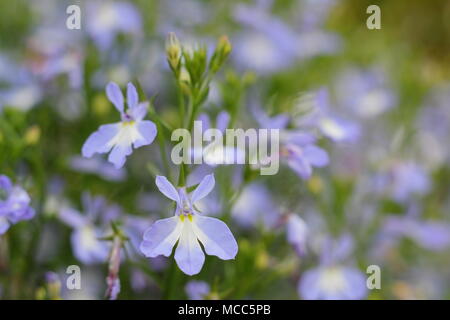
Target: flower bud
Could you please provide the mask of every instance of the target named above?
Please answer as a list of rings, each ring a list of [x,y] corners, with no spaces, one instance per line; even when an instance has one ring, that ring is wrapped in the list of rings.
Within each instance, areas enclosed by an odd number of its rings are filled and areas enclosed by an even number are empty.
[[[232,49],[231,43],[229,41],[228,37],[224,35],[219,38],[216,48],[210,62],[210,68],[212,72],[217,72],[223,64],[229,55]]]
[[[181,52],[181,47],[178,39],[175,34],[176,33],[170,32],[166,40],[166,52],[167,58],[169,65],[177,76],[180,68]]]

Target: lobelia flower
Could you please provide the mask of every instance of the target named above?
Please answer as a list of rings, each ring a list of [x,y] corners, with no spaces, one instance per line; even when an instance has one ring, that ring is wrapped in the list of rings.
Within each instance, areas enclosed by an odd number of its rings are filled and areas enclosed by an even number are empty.
[[[424,196],[430,191],[431,183],[429,175],[426,169],[418,163],[411,161],[405,161],[403,162],[394,162],[387,168],[386,172],[382,172],[375,176],[374,183],[376,190],[382,193],[387,192],[392,199],[400,203],[406,203],[416,196]]]
[[[309,179],[312,174],[313,167],[323,167],[329,164],[329,158],[327,152],[321,148],[315,145],[315,137],[309,134],[299,133],[296,133],[283,136],[281,139],[280,152],[281,159],[285,160],[290,168],[295,172],[303,179]]]
[[[214,167],[220,165],[224,165],[238,163],[244,163],[244,153],[236,147],[225,145],[226,141],[223,141],[212,139],[214,141],[203,147],[195,147],[190,150],[195,164],[203,160],[205,164]],[[227,112],[223,111],[217,115],[215,123],[217,129],[225,136],[227,127],[228,127],[230,120],[230,116]],[[198,119],[201,123],[201,127],[203,132],[213,128],[211,125],[211,119],[205,114],[201,114]]]
[[[368,70],[354,68],[350,68],[341,73],[336,80],[337,98],[339,105],[350,109],[358,116],[365,119],[372,118],[382,114],[390,109],[394,107],[397,99],[395,94],[389,86],[388,80],[385,74],[381,69],[375,67]]]
[[[301,278],[298,287],[298,292],[304,299],[313,300],[319,299],[332,300],[350,299],[351,300],[362,299],[367,295],[366,279],[365,275],[356,268],[343,264],[343,260],[347,260],[353,248],[353,239],[349,235],[340,237],[336,242],[332,242],[331,239],[327,239],[322,247],[322,253],[319,267],[306,271]]]
[[[444,221],[432,220],[423,220],[409,215],[404,217],[389,216],[385,218],[384,224],[382,232],[387,236],[393,236],[395,240],[403,237],[407,237],[415,241],[419,245],[425,249],[436,251],[443,251],[450,247],[450,225]]]
[[[21,187],[17,185],[13,185],[10,179],[4,175],[0,175],[0,235],[4,234],[9,229],[11,225],[15,224],[23,220],[28,220],[34,217],[35,213],[34,209],[30,205],[31,200],[27,192]]]
[[[251,183],[242,190],[232,209],[231,214],[233,218],[241,227],[246,228],[256,227],[260,224],[264,226],[267,229],[272,229],[277,225],[280,219],[280,210],[276,205],[269,190],[268,190],[266,186],[260,183]]]
[[[233,15],[235,20],[245,26],[245,30],[236,36],[233,41],[235,54],[233,56],[238,66],[265,74],[270,74],[284,69],[294,64],[297,59],[298,49],[296,32],[281,20],[271,15],[268,11],[265,5],[258,4],[254,6],[249,6],[241,4],[234,9]]]
[[[75,156],[70,158],[69,162],[69,166],[74,170],[85,173],[95,174],[101,177],[106,180],[111,181],[122,181],[126,178],[127,174],[125,168],[117,169],[111,164],[107,162],[100,156],[95,156],[89,159],[79,156]]]
[[[288,126],[289,118],[286,114],[280,114],[270,117],[263,112],[260,108],[253,106],[253,112],[261,127],[269,129],[280,129],[280,159],[286,162],[289,167],[293,170],[303,179],[308,179],[311,177],[313,167],[323,167],[329,164],[329,158],[327,152],[321,148],[315,145],[316,138],[313,135],[296,130],[290,130],[284,129]]]
[[[198,201],[208,195],[214,187],[215,183],[213,174],[204,177],[198,186],[191,194],[188,194],[186,187],[182,187],[177,190],[164,176],[157,176],[156,180],[156,184],[159,190],[167,197],[176,202],[176,208],[174,217],[159,220],[154,223],[144,234],[143,240],[140,247],[141,252],[147,257],[155,257],[159,255],[170,256],[173,247],[178,243],[174,256],[177,264],[182,271],[190,276],[199,273],[204,263],[205,257],[199,242],[201,242],[207,254],[216,256],[224,260],[234,259],[238,250],[237,242],[226,224],[218,219],[204,216],[200,214],[194,205]]]
[[[5,84],[0,88],[0,113],[5,106],[7,106],[15,108],[25,112],[37,105],[42,100],[43,94],[43,89],[37,84],[29,70],[23,66],[16,63],[9,57],[3,54],[0,54],[0,82]]]
[[[104,230],[95,223],[99,221],[106,226],[108,222],[116,218],[120,213],[120,209],[116,206],[107,206],[103,197],[93,197],[85,192],[82,196],[83,209],[84,214],[74,209],[67,206],[63,206],[59,213],[59,217],[64,223],[73,228],[71,236],[71,242],[74,255],[78,260],[87,265],[91,264],[102,263],[106,261],[109,254],[110,246],[108,242],[99,239],[105,235]]]
[[[120,34],[124,34],[135,37],[141,34],[142,24],[142,18],[139,11],[133,4],[120,1],[109,2],[99,1],[90,1],[87,10],[86,28],[88,33],[92,38],[101,51],[105,51],[111,48],[117,35]]]
[[[204,281],[197,281],[193,280],[191,281],[190,281],[186,284],[185,289],[187,295],[190,300],[204,300],[206,296],[210,294],[211,289],[208,283]]]
[[[325,136],[336,142],[353,142],[359,138],[360,130],[359,126],[356,124],[347,120],[342,119],[341,117],[335,116],[331,110],[331,105],[329,99],[328,91],[326,88],[322,88],[312,95],[312,102],[309,98],[300,100],[300,108],[305,107],[309,108],[309,114],[303,115],[296,121],[298,126],[305,127],[318,128],[321,133]]]
[[[153,122],[148,120],[143,120],[147,112],[147,103],[139,103],[137,91],[135,87],[132,83],[128,83],[127,90],[127,99],[128,109],[124,111],[124,98],[118,85],[112,82],[107,85],[106,90],[108,98],[114,105],[121,114],[122,121],[117,123],[103,125],[87,139],[82,148],[82,155],[88,158],[92,157],[95,153],[107,153],[111,151],[107,160],[114,164],[116,168],[120,168],[124,165],[127,156],[132,153],[132,148],[138,148],[142,146],[151,144],[156,136],[157,132],[157,128]]]

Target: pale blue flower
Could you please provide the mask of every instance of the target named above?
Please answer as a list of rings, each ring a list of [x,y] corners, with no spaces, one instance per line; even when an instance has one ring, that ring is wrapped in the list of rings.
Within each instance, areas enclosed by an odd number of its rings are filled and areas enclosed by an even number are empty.
[[[216,140],[213,138],[211,143],[208,144],[199,148],[194,146],[190,151],[193,157],[193,160],[199,162],[197,163],[203,162],[211,167],[215,167],[219,165],[226,165],[240,163],[244,163],[245,155],[243,151],[233,146],[226,145],[226,141],[221,141],[221,139]],[[216,116],[215,127],[212,126],[210,117],[206,114],[201,114],[196,121],[200,121],[202,125],[202,131],[204,132],[209,129],[213,128],[219,130],[225,138],[226,130],[230,121],[230,116],[227,112],[223,111]]]
[[[315,139],[312,135],[300,133],[294,133],[283,137],[280,147],[280,158],[285,161],[291,169],[303,179],[309,179],[311,176],[313,171],[313,167],[323,167],[329,164],[329,156],[325,150],[315,145]]]
[[[238,250],[237,242],[226,224],[215,218],[208,217],[201,215],[195,207],[194,204],[209,194],[215,186],[214,175],[207,175],[192,193],[188,194],[185,186],[177,190],[164,176],[157,176],[156,180],[156,184],[159,190],[167,197],[176,202],[176,208],[174,217],[159,220],[154,223],[144,234],[143,240],[140,247],[142,253],[148,257],[155,257],[159,255],[169,256],[176,243],[178,243],[175,253],[175,259],[180,269],[185,273],[189,275],[193,275],[199,273],[204,263],[205,258],[204,253],[200,245],[201,242],[207,254],[216,256],[224,260],[234,259]]]
[[[298,285],[298,289],[299,295],[305,299],[312,300],[322,299],[325,300],[338,300],[349,299],[351,300],[362,299],[367,296],[366,278],[363,272],[348,264],[349,257],[353,249],[353,240],[349,235],[345,235],[336,240],[328,238],[322,243],[322,252],[319,266],[305,272],[302,276]]]
[[[329,165],[329,157],[326,151],[316,145],[316,139],[313,135],[297,130],[290,130],[286,129],[289,122],[289,116],[283,113],[270,117],[260,108],[254,105],[252,108],[255,117],[262,128],[271,129],[280,129],[280,151],[279,156],[280,160],[284,162],[298,175],[303,179],[309,179],[312,174],[313,167],[323,167]],[[271,161],[275,161],[275,159],[271,159]]]
[[[391,216],[385,219],[383,230],[386,236],[393,236],[397,238],[403,237],[407,237],[413,240],[422,247],[429,250],[438,251],[445,250],[450,247],[450,224],[442,221],[434,220],[424,220],[410,216],[401,217]]]
[[[254,227],[262,224],[265,228],[270,229],[274,227],[279,221],[281,216],[280,214],[280,210],[275,203],[270,192],[265,185],[258,183],[252,183],[245,187],[240,194],[233,207],[231,213],[233,218],[238,224],[244,228]]]
[[[112,205],[108,206],[104,198],[99,196],[93,198],[89,193],[84,193],[82,197],[83,209],[83,213],[66,205],[62,207],[59,213],[59,217],[62,221],[73,229],[71,236],[71,242],[74,255],[78,260],[87,265],[106,262],[109,253],[110,247],[109,243],[100,239],[106,235],[104,229],[96,223],[98,222],[102,225],[106,225],[111,221],[120,215],[120,208]]]
[[[28,220],[34,217],[35,213],[34,209],[30,205],[31,200],[27,192],[21,187],[17,185],[14,185],[8,177],[4,175],[0,175],[0,235],[5,233],[9,229],[11,225],[15,224],[23,220]]]
[[[370,118],[375,117],[389,110],[395,105],[397,98],[393,91],[388,85],[388,80],[385,74],[382,70],[375,68],[367,70],[354,68],[350,68],[339,75],[336,81],[337,95],[338,104],[345,108],[350,109],[356,113],[360,118]]]
[[[356,300],[363,299],[366,295],[366,278],[362,272],[355,268],[343,266],[318,266],[320,267],[308,271],[303,275],[298,289],[300,294],[304,299],[311,300]]]
[[[156,125],[151,121],[147,120],[143,120],[147,112],[147,103],[139,103],[137,91],[135,87],[132,83],[128,83],[127,92],[127,100],[128,108],[125,112],[124,105],[124,97],[118,85],[112,82],[107,85],[106,90],[108,98],[114,105],[121,114],[122,121],[117,123],[104,125],[100,126],[98,130],[89,136],[82,149],[82,153],[84,157],[91,157],[96,153],[109,153],[108,161],[114,164],[116,168],[120,168],[124,165],[127,156],[132,153],[132,149],[151,144],[156,136],[157,132]]]
[[[210,293],[211,289],[208,283],[204,281],[197,281],[193,280],[191,281],[190,281],[186,284],[185,289],[187,295],[190,300],[204,300],[206,296]]]
[[[378,192],[385,193],[387,192],[392,199],[400,203],[406,203],[414,197],[417,196],[422,196],[428,193],[431,187],[431,181],[427,170],[421,165],[413,161],[406,161],[404,162],[394,162],[384,171],[375,176],[374,181],[375,188]]]
[[[360,134],[360,129],[357,124],[348,120],[335,115],[335,112],[333,112],[329,98],[328,89],[322,88],[313,94],[313,100],[310,106],[309,114],[304,115],[297,120],[297,124],[299,127],[312,128],[317,128],[325,136],[336,142],[352,142],[358,139]]]
[[[137,35],[141,34],[142,24],[141,15],[135,6],[131,3],[119,1],[108,2],[102,1],[93,1],[88,4],[86,22],[88,34],[92,37],[94,41],[101,50],[108,50],[114,42],[115,38],[118,34]]]
[[[263,7],[259,5],[251,6],[240,4],[235,9],[233,13],[235,20],[246,26],[245,31],[237,35],[233,40],[234,52],[233,56],[239,66],[243,68],[257,71],[261,73],[267,74],[279,71],[290,66],[296,61],[298,52],[297,35],[290,27],[281,20],[274,17]]]
[[[75,156],[70,159],[70,167],[74,170],[79,172],[95,174],[101,177],[106,180],[111,181],[122,181],[126,178],[127,174],[124,168],[117,169],[110,163],[109,163],[99,156],[95,156],[91,158],[87,159],[80,156]]]

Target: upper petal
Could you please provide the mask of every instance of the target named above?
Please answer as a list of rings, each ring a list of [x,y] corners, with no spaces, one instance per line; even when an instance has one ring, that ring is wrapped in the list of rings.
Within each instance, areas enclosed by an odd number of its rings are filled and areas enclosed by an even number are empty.
[[[179,267],[182,271],[188,275],[194,275],[200,272],[204,263],[205,257],[203,252],[197,239],[197,237],[192,228],[192,223],[186,220],[183,224],[183,229],[181,235],[180,240],[176,249],[175,255],[175,259]]]
[[[108,98],[114,105],[119,112],[123,113],[124,109],[124,98],[119,86],[115,83],[113,82],[109,82],[106,88],[106,93]]]
[[[120,128],[120,123],[113,124],[109,124],[100,126],[98,130],[90,135],[84,144],[82,148],[82,155],[85,157],[91,157],[95,153],[105,153],[109,151],[113,145],[109,143],[119,132]]]
[[[157,176],[155,180],[155,182],[160,192],[170,199],[176,201],[180,206],[180,197],[178,192],[174,186],[170,183],[166,177],[162,176]]]
[[[212,190],[214,188],[215,182],[214,175],[212,174],[208,174],[210,175],[205,176],[198,186],[193,192],[191,198],[192,204],[208,195]]]
[[[234,259],[238,251],[238,245],[233,235],[227,225],[221,220],[214,218],[197,215],[193,216],[193,223],[195,234],[203,245],[207,254],[216,256],[224,260]]]
[[[128,110],[129,113],[135,121],[139,121],[143,119],[146,116],[149,104],[148,102],[141,102],[143,103],[138,103],[136,106],[132,107]]]
[[[144,232],[144,239],[140,245],[140,249],[143,254],[148,257],[155,257],[159,255],[170,256],[173,247],[180,236],[182,228],[182,223],[177,215],[170,218],[158,220],[148,229]]]
[[[137,106],[138,102],[138,94],[136,89],[134,85],[130,82],[129,82],[127,86],[127,103],[129,108],[133,108]]]

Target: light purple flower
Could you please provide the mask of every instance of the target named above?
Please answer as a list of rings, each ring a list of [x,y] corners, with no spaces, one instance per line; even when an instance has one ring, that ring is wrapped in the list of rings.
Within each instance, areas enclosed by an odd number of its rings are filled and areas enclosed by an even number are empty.
[[[17,185],[13,185],[10,179],[4,175],[0,175],[0,235],[4,234],[9,229],[11,225],[15,224],[23,220],[28,220],[34,217],[35,213],[34,209],[30,205],[31,200],[27,192],[21,187]]]
[[[318,267],[306,271],[302,276],[298,285],[298,294],[305,299],[311,300],[320,299],[328,300],[349,299],[353,300],[362,299],[367,295],[366,278],[364,274],[355,267],[348,266],[349,257],[353,249],[353,239],[348,235],[343,235],[337,241],[327,237],[322,243],[320,263]]]
[[[120,213],[120,209],[116,206],[107,206],[104,197],[93,197],[85,192],[82,197],[83,208],[84,214],[68,206],[63,206],[59,213],[59,217],[62,221],[73,229],[71,236],[71,242],[74,255],[78,260],[87,265],[106,262],[109,252],[110,247],[108,242],[99,239],[106,235],[102,227],[97,225],[97,221],[104,226],[110,221],[117,218]]]
[[[312,174],[313,167],[323,167],[329,164],[329,158],[327,152],[314,144],[315,139],[312,135],[299,133],[286,135],[282,138],[282,142],[280,146],[280,158],[285,161],[291,169],[304,179],[309,179]]]
[[[338,265],[340,266],[320,266],[311,270],[306,271],[302,277],[298,287],[299,294],[305,299],[310,300],[356,300],[363,299],[366,295],[367,290],[366,285],[366,278],[362,272],[355,268],[347,267]]]
[[[431,184],[429,176],[425,169],[420,165],[412,161],[407,161],[405,162],[396,162],[391,165],[386,172],[384,172],[375,177],[378,190],[383,191],[387,190],[392,199],[400,203],[404,203],[406,202],[415,196],[423,196],[430,190]]]
[[[422,247],[429,250],[438,251],[444,250],[450,247],[450,224],[440,221],[428,220],[423,220],[412,216],[400,217],[391,216],[393,217],[387,217],[384,223],[383,230],[387,236],[395,236],[397,239],[401,237],[407,237],[413,240]]]
[[[358,139],[360,132],[359,126],[355,123],[351,122],[336,115],[332,112],[327,89],[322,88],[314,94],[310,113],[301,117],[297,120],[297,124],[299,127],[316,128],[325,136],[336,142],[352,142]]]
[[[98,130],[89,136],[82,149],[83,156],[90,158],[96,153],[109,153],[108,161],[114,164],[116,168],[120,168],[124,165],[127,156],[132,153],[132,148],[138,148],[152,143],[157,133],[156,125],[151,121],[147,120],[143,120],[147,112],[147,103],[139,103],[137,91],[135,87],[132,83],[128,83],[127,92],[127,100],[128,108],[125,112],[124,105],[124,97],[118,85],[112,82],[106,86],[106,92],[109,100],[114,104],[116,108],[121,114],[122,121],[117,123],[104,125],[100,126]]]
[[[106,50],[110,48],[118,34],[122,33],[130,35],[137,35],[141,32],[142,24],[141,15],[134,5],[130,3],[119,1],[112,2],[96,1],[90,2],[87,11],[87,31],[97,45],[102,50]]]
[[[208,283],[204,281],[197,281],[193,280],[191,281],[190,281],[186,284],[185,289],[187,295],[190,300],[204,300],[206,296],[210,293],[210,287]]]
[[[194,204],[209,194],[215,186],[214,175],[207,175],[192,193],[188,194],[185,187],[177,189],[163,176],[157,176],[156,180],[156,184],[159,190],[167,197],[176,202],[176,208],[174,217],[159,220],[154,223],[144,234],[143,240],[140,247],[142,253],[148,257],[155,257],[159,255],[170,256],[173,247],[178,243],[175,253],[175,259],[180,269],[185,273],[189,275],[193,275],[199,273],[204,263],[205,257],[199,242],[201,242],[207,254],[216,256],[224,260],[234,259],[237,253],[238,249],[237,243],[231,232],[225,223],[215,218],[207,217],[200,214],[195,207]]]
[[[284,129],[288,126],[289,120],[289,115],[281,113],[271,117],[266,114],[260,107],[254,105],[251,107],[252,111],[260,126],[267,129],[280,129],[280,160],[286,162],[290,168],[296,172],[302,179],[309,179],[312,174],[313,167],[323,167],[329,164],[329,158],[327,152],[323,149],[315,145],[316,138],[313,135],[296,130],[290,130]]]
[[[298,49],[297,42],[297,34],[287,25],[281,20],[274,17],[263,7],[259,5],[255,6],[249,6],[241,4],[234,9],[234,19],[244,25],[246,31],[234,37],[234,57],[238,65],[244,68],[254,70],[266,74],[276,72],[285,68],[291,65],[296,61]]]
[[[117,169],[111,164],[102,159],[99,155],[89,159],[79,156],[75,156],[70,159],[70,167],[75,170],[79,172],[89,173],[96,174],[106,180],[111,181],[123,181],[126,177],[126,173],[125,168]]]
[[[397,100],[393,90],[389,88],[387,78],[382,70],[375,68],[368,70],[363,70],[351,68],[340,74],[336,81],[337,93],[337,98],[340,105],[346,108],[352,109],[360,118],[368,118],[375,117],[385,112],[393,107]]]
[[[244,159],[245,155],[243,151],[233,146],[224,145],[224,140],[212,138],[212,142],[203,147],[193,147],[191,150],[194,161],[200,162],[203,158],[204,163],[212,167],[215,167],[219,165],[225,165],[239,163],[244,163]],[[210,117],[206,114],[201,114],[196,121],[201,121],[202,129],[204,132],[209,129],[217,129],[224,135],[230,121],[230,116],[227,112],[223,111],[216,116],[215,127],[212,127]]]
[[[264,184],[256,183],[252,183],[243,190],[239,196],[232,209],[232,218],[241,226],[245,228],[254,227],[261,224],[268,229],[272,228],[277,225],[280,220],[280,210],[273,201],[271,194]]]

